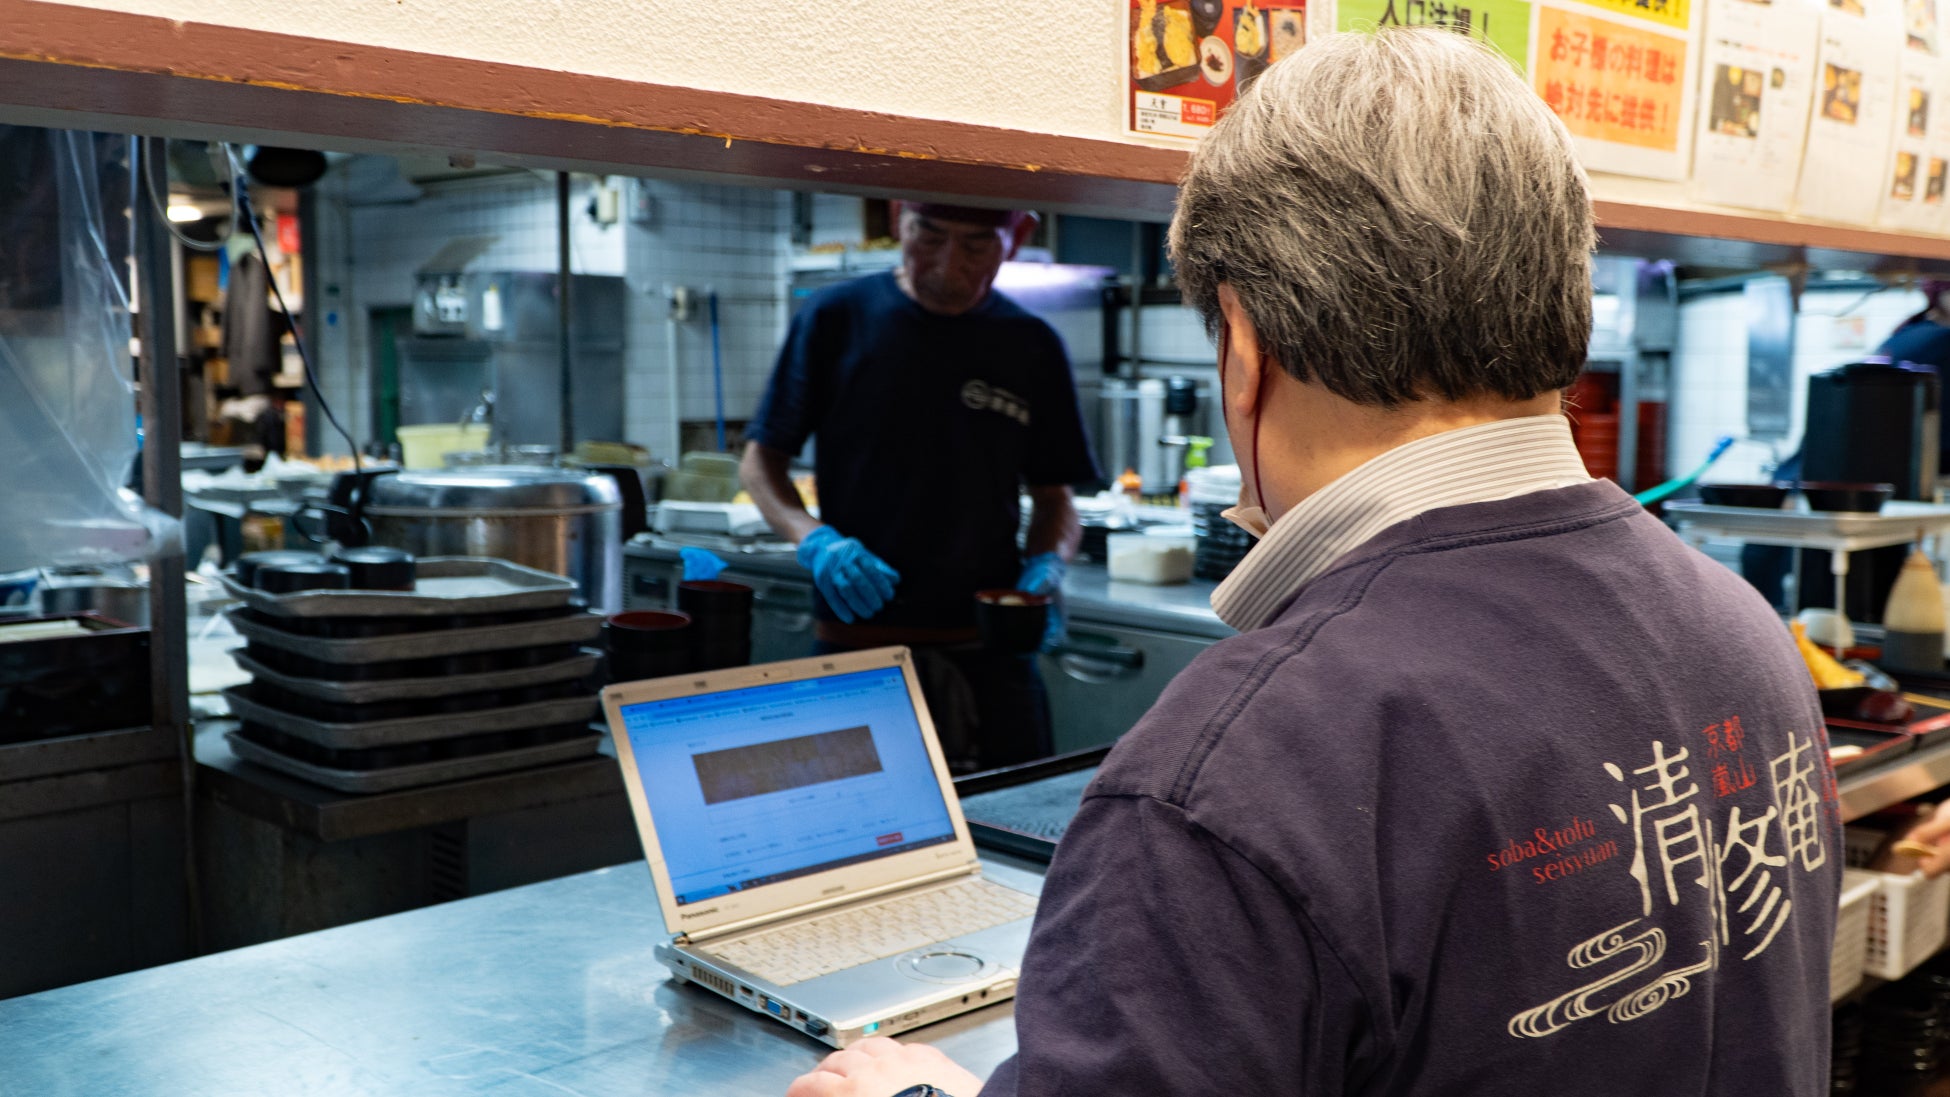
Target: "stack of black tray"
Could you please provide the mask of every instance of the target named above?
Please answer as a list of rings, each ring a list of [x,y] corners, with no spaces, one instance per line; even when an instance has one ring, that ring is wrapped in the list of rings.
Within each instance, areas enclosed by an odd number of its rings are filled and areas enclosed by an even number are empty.
[[[1110,748],[1106,746],[1086,749],[1032,762],[958,777],[954,782],[970,837],[978,846],[1047,864],[1080,804],[1082,793]]]
[[[224,694],[242,726],[227,736],[237,756],[337,790],[362,793],[396,790],[567,760],[595,753],[603,736],[589,725],[598,707],[593,677],[600,655],[581,646],[599,637],[602,618],[574,601],[572,580],[491,558],[438,557],[419,560],[415,591],[318,590],[278,595],[245,587],[226,576],[226,587],[243,603],[230,609],[232,622],[249,643],[235,658],[254,680]]]

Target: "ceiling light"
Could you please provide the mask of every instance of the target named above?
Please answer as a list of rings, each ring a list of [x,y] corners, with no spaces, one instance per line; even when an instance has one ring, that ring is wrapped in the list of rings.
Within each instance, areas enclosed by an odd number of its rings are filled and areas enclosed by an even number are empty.
[[[172,197],[167,209],[167,217],[171,222],[184,223],[202,220],[205,215],[199,207],[185,200]]]

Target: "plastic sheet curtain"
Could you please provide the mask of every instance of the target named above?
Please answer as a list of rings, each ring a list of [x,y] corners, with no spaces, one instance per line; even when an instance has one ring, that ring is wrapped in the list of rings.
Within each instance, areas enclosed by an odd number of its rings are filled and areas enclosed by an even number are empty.
[[[178,536],[176,524],[125,489],[138,451],[129,277],[132,140],[128,137],[0,126],[0,573],[44,566],[106,563],[152,555]]]

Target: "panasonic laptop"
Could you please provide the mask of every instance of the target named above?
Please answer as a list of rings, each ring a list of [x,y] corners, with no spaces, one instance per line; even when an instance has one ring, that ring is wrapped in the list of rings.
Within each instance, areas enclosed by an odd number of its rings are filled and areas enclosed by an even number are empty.
[[[656,954],[676,974],[838,1048],[867,1035],[896,1033],[1013,996],[1036,897],[983,878],[907,648],[886,648],[614,685],[603,690],[603,702],[669,937]]]

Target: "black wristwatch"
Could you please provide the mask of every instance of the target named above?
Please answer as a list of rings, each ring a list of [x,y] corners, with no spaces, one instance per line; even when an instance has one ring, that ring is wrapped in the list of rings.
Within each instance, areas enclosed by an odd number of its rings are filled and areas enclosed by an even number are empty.
[[[917,1084],[892,1095],[892,1097],[953,1097],[947,1092],[929,1084]]]

